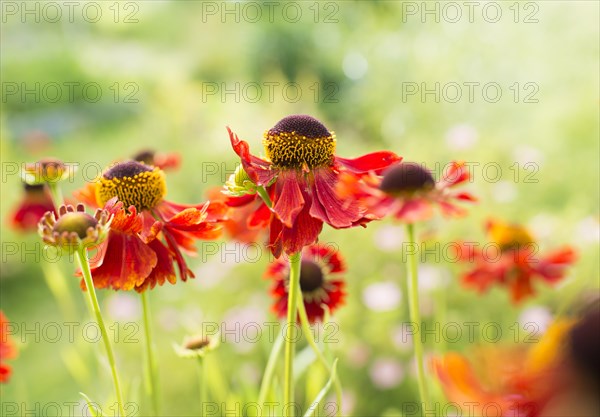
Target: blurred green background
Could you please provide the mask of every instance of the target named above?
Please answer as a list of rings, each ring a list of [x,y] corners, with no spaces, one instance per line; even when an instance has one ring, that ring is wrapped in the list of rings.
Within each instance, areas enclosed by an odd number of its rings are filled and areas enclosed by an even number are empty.
[[[452,159],[473,163],[474,181],[467,187],[481,199],[466,218],[448,221],[438,218],[416,229],[431,245],[459,240],[483,240],[483,222],[491,216],[529,225],[544,251],[569,243],[580,251],[580,260],[555,290],[541,285],[536,297],[513,307],[504,288],[480,295],[462,287],[457,276],[465,268],[430,255],[421,267],[423,315],[430,323],[499,322],[505,340],[512,341],[511,325],[533,322],[542,330],[558,309],[574,306],[597,294],[599,286],[599,3],[590,1],[508,2],[477,3],[472,12],[459,1],[453,10],[443,2],[271,2],[128,1],[76,2],[30,2],[25,3],[4,1],[2,5],[2,145],[2,237],[1,308],[17,328],[20,358],[10,361],[13,371],[11,382],[0,387],[3,403],[40,404],[78,402],[80,390],[102,405],[112,401],[109,372],[98,368],[99,345],[84,342],[79,325],[71,341],[60,309],[44,281],[38,236],[15,234],[6,220],[21,197],[21,183],[13,168],[49,155],[80,166],[74,180],[63,185],[66,196],[109,163],[146,148],[182,154],[182,169],[168,174],[168,200],[189,203],[205,200],[207,189],[221,185],[237,164],[224,126],[229,126],[260,155],[262,134],[284,116],[296,113],[312,114],[338,135],[337,155],[352,157],[385,148],[422,163],[437,171]],[[339,370],[344,387],[345,415],[401,415],[402,403],[418,401],[411,349],[401,323],[408,320],[403,290],[405,273],[401,252],[404,230],[387,220],[364,229],[337,231],[325,228],[321,241],[336,243],[347,260],[348,301],[335,317],[339,330],[331,349],[340,359]],[[175,355],[172,345],[201,330],[203,322],[238,323],[276,321],[270,312],[269,283],[261,277],[269,259],[265,252],[256,262],[245,262],[234,242],[224,252],[189,260],[198,278],[155,289],[150,295],[158,345],[163,415],[199,415],[197,365]],[[243,343],[239,332],[211,355],[211,396],[217,402],[256,401],[258,387],[270,348],[268,337],[256,343]],[[140,299],[136,293],[99,292],[106,317],[121,324],[116,350],[129,401],[139,404],[138,415],[149,415],[149,405],[143,391]],[[54,264],[69,278],[71,296],[77,301],[76,322],[87,323],[86,307],[70,262]],[[299,398],[312,398],[325,381],[314,365],[298,385]],[[426,343],[428,354],[465,349],[470,342],[464,335],[455,343]],[[63,333],[55,342],[51,323],[58,323]],[[20,244],[18,254],[8,254],[6,244]],[[126,343],[127,334],[141,343]]]

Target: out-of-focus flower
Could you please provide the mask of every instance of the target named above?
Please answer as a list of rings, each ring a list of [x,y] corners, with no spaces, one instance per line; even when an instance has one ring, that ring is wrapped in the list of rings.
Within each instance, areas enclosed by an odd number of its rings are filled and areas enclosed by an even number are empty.
[[[332,314],[343,303],[346,295],[345,290],[345,282],[341,276],[346,271],[344,262],[338,251],[329,246],[319,245],[313,245],[303,248],[300,277],[300,286],[309,322],[322,321],[326,311],[321,304],[326,305]],[[275,299],[272,309],[278,317],[286,318],[289,288],[289,265],[283,258],[279,258],[269,265],[265,275],[274,281],[270,292]]]
[[[248,143],[241,140],[229,129],[231,145],[241,160],[243,169],[253,184],[265,188],[273,204],[271,211],[263,203],[257,204],[251,222],[269,225],[269,247],[277,259],[283,251],[289,254],[297,253],[305,246],[315,244],[324,222],[337,229],[364,224],[370,220],[365,217],[366,210],[354,201],[341,201],[333,191],[341,173],[357,178],[371,171],[379,173],[393,163],[402,159],[391,152],[377,152],[354,159],[341,158],[335,155],[336,137],[323,124],[313,117],[302,115],[293,115],[284,118],[265,133],[263,143],[268,160],[251,155]],[[253,203],[259,198],[256,194],[241,196],[240,201],[230,203],[239,206]]]
[[[32,185],[24,183],[24,192],[21,201],[18,203],[10,217],[10,225],[15,229],[24,232],[30,232],[37,231],[38,223],[45,213],[54,211],[54,206],[48,189],[44,184]]]
[[[68,166],[63,162],[57,159],[51,158],[45,158],[33,163],[26,163],[22,173],[22,178],[24,182],[30,185],[49,184],[54,184],[69,178],[74,172],[74,166]]]
[[[567,267],[574,263],[576,259],[575,249],[567,246],[542,256],[537,255],[538,245],[528,231],[520,225],[508,224],[498,220],[489,220],[486,226],[487,232],[492,245],[486,245],[481,249],[471,244],[460,243],[458,259],[471,264],[472,268],[464,274],[462,278],[465,285],[476,289],[481,292],[487,291],[492,285],[497,284],[508,287],[513,301],[517,303],[534,294],[533,279],[539,279],[550,284],[555,284],[565,276]]]
[[[181,345],[174,344],[173,346],[177,355],[184,358],[202,358],[215,349],[220,345],[220,333],[209,337],[197,336],[189,337],[185,337]]]
[[[228,208],[221,202],[208,202],[198,205],[183,205],[165,201],[166,187],[164,173],[158,167],[151,167],[135,161],[127,161],[112,166],[95,182],[88,185],[77,193],[78,198],[96,206],[102,206],[115,217],[108,238],[99,248],[98,253],[91,261],[92,273],[96,287],[128,290],[133,289],[139,292],[168,282],[176,283],[176,276],[173,263],[177,265],[181,280],[185,281],[195,275],[188,267],[182,253],[196,255],[195,239],[212,240],[220,236],[221,227],[218,223],[225,217]]]
[[[466,214],[465,209],[457,206],[454,202],[461,201],[472,202],[476,200],[470,193],[454,191],[454,187],[468,181],[470,177],[468,170],[463,163],[453,162],[440,181],[436,182],[430,172],[419,164],[407,162],[400,162],[385,170],[381,176],[376,172],[372,172],[362,178],[345,174],[341,175],[336,191],[339,197],[348,201],[353,201],[357,200],[368,208],[369,214],[378,218],[389,215],[405,223],[412,223],[429,219],[432,215],[434,206],[438,205],[445,216],[457,216]]]
[[[70,250],[75,250],[80,247],[87,248],[98,245],[104,240],[108,232],[111,222],[111,213],[106,210],[98,209],[93,217],[86,213],[85,208],[83,204],[78,204],[76,208],[70,205],[63,205],[59,207],[58,216],[53,212],[47,212],[39,222],[38,229],[40,235],[45,243],[55,246]]]
[[[251,243],[256,242],[266,236],[265,230],[268,226],[271,213],[266,205],[264,204],[262,199],[250,194],[238,197],[234,197],[227,195],[222,192],[222,187],[218,187],[209,190],[208,195],[209,200],[215,202],[221,202],[231,209],[228,212],[227,217],[222,223],[227,237],[234,240],[245,243]]]
[[[0,383],[6,383],[8,382],[12,371],[10,366],[4,363],[5,360],[17,358],[17,350],[13,342],[8,333],[8,329],[9,321],[0,309]]]
[[[157,152],[153,150],[149,149],[144,149],[133,155],[132,159],[135,161],[140,162],[146,165],[151,166],[157,167],[164,171],[166,171],[179,168],[181,161],[180,155],[176,153],[165,153]]]
[[[468,357],[452,352],[432,360],[432,366],[449,401],[458,404],[464,412],[468,411],[472,415],[485,415],[493,409],[494,415],[529,417],[543,416],[543,410],[553,397],[570,383],[571,377],[566,370],[564,360],[568,348],[567,335],[574,323],[570,319],[553,323],[537,344],[515,347],[501,346],[497,345],[486,349],[482,348],[471,353]]]

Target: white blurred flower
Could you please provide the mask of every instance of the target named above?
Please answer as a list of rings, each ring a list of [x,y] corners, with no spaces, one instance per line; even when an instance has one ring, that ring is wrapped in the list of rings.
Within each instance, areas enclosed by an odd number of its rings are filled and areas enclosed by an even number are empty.
[[[221,332],[225,341],[233,346],[235,350],[241,353],[246,353],[253,350],[262,337],[269,337],[269,329],[265,326],[266,318],[264,309],[253,305],[248,306],[234,307],[225,313],[221,327]]]
[[[517,189],[513,183],[509,181],[501,180],[496,183],[493,188],[492,197],[498,202],[502,203],[506,203],[514,201],[517,196]]]
[[[358,343],[351,346],[348,351],[347,355],[348,359],[348,364],[356,368],[359,368],[365,365],[369,358],[370,354],[370,349],[366,344],[362,343]]]
[[[522,145],[515,148],[513,155],[515,160],[519,165],[518,169],[528,171],[529,173],[533,172],[531,169],[527,170],[526,164],[534,164],[539,167],[543,163],[544,159],[544,154],[540,149],[526,145]],[[522,175],[527,175],[527,173],[521,172]]]
[[[478,139],[478,133],[475,128],[470,125],[464,124],[460,124],[452,127],[447,131],[445,139],[450,149],[454,149],[463,150],[468,149],[475,145]]]
[[[409,332],[407,326],[402,325],[400,326],[396,326],[393,330],[392,328],[391,337],[392,341],[395,347],[402,352],[408,352],[412,350],[413,342],[413,336],[411,332]]]
[[[589,216],[580,221],[577,226],[577,240],[583,243],[596,243],[600,242],[600,223],[598,219],[591,216]]]
[[[356,395],[351,391],[347,390],[343,390],[342,395],[341,416],[349,416],[352,412],[356,404]],[[335,393],[331,393],[327,398],[325,404],[325,411],[337,411],[332,408],[330,404],[336,405],[336,400]]]
[[[394,310],[400,305],[402,296],[399,287],[394,282],[388,281],[386,282],[374,283],[365,288],[362,295],[364,304],[370,309],[374,311],[380,312]]]
[[[368,71],[368,62],[365,57],[361,54],[356,52],[351,52],[344,57],[342,67],[344,72],[347,77],[353,80],[357,80],[364,77]]]
[[[377,248],[385,252],[396,252],[401,248],[402,244],[405,240],[405,235],[404,228],[400,226],[384,225],[377,230],[374,237],[374,243]]]
[[[550,215],[541,213],[535,216],[529,221],[527,227],[536,238],[537,239],[545,239],[550,237],[555,234],[556,218]]]
[[[540,306],[534,306],[525,309],[519,317],[519,323],[521,327],[520,329],[533,337],[539,336],[544,333],[553,320],[552,314],[546,307]]]
[[[430,291],[434,290],[438,288],[443,288],[447,286],[449,282],[449,278],[445,270],[439,267],[434,266],[425,264],[421,264],[418,268],[418,272],[419,276],[418,286],[420,291]]]
[[[369,371],[370,376],[375,386],[381,389],[388,389],[393,388],[402,382],[405,374],[404,369],[401,364],[401,363],[394,359],[388,358],[380,358],[374,362]]]
[[[116,321],[137,321],[141,316],[141,306],[138,297],[128,292],[118,292],[111,294],[105,302],[107,313]]]

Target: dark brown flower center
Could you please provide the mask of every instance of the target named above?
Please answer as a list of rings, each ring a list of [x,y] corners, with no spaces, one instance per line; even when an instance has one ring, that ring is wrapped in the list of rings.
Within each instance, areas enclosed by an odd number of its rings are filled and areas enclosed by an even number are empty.
[[[160,202],[166,193],[166,184],[163,172],[157,168],[153,168],[136,161],[128,161],[117,164],[107,171],[104,174],[99,181],[96,190],[97,201],[102,205],[115,196],[127,207],[133,205],[139,211],[146,209],[152,209]]]
[[[435,180],[429,171],[418,164],[414,163],[401,163],[391,167],[384,172],[382,181],[380,185],[380,189],[385,192],[392,195],[396,195],[430,190],[435,186]]]
[[[185,343],[184,347],[185,349],[194,350],[199,350],[209,345],[210,341],[208,339],[200,337],[196,337],[191,339]]]
[[[323,124],[313,117],[306,115],[292,115],[281,120],[272,128],[265,133],[263,143],[267,155],[275,167],[287,169],[299,169],[305,167],[312,168],[332,164],[336,141],[334,133],[329,131]]]
[[[35,195],[46,192],[45,191],[45,185],[43,184],[36,184],[32,185],[25,183],[23,183],[24,191],[25,189],[26,194],[35,194]]]
[[[99,221],[87,213],[81,212],[69,212],[64,214],[59,218],[54,226],[53,231],[61,234],[65,232],[71,233],[74,232],[78,235],[80,239],[84,239],[87,235],[87,231],[90,227],[95,228]]]
[[[300,285],[302,292],[311,292],[317,289],[322,287],[324,280],[324,275],[322,269],[320,265],[312,261],[308,260],[303,260],[301,264]]]

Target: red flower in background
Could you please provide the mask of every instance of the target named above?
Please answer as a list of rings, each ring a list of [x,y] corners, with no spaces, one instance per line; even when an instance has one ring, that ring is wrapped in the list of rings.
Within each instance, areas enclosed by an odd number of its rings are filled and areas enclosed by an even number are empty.
[[[549,284],[555,284],[565,276],[567,268],[576,261],[576,254],[574,249],[568,246],[551,252],[543,256],[538,255],[538,246],[527,230],[522,226],[509,224],[496,220],[489,220],[486,225],[487,233],[493,245],[487,245],[482,249],[462,243],[459,249],[459,260],[472,264],[472,269],[463,274],[462,279],[466,286],[474,288],[480,292],[485,292],[493,285],[497,284],[508,288],[511,294],[512,302],[517,303],[534,295],[533,281],[537,278]]]
[[[135,154],[132,158],[135,162],[136,161],[140,162],[146,165],[153,166],[157,167],[164,171],[178,169],[180,165],[181,161],[180,155],[176,153],[165,153],[157,152],[153,150],[149,149],[144,149]]]
[[[345,295],[345,282],[341,276],[346,270],[343,260],[338,251],[329,246],[319,245],[312,245],[303,248],[300,277],[300,286],[307,315],[310,322],[322,321],[325,311],[321,305],[325,304],[332,313],[344,303]],[[289,264],[285,259],[279,258],[270,264],[264,276],[274,281],[271,291],[272,296],[276,299],[272,309],[278,317],[285,318],[287,313],[287,308],[289,287]]]
[[[49,211],[54,212],[54,206],[47,186],[44,184],[31,185],[23,183],[24,189],[24,193],[21,200],[10,217],[10,224],[15,229],[24,232],[32,232],[37,231],[38,223],[45,213]]]
[[[469,173],[463,163],[452,162],[449,170],[445,173],[440,181],[436,182],[430,172],[419,164],[407,162],[403,162],[394,165],[384,171],[382,177],[373,172],[361,178],[350,175],[342,175],[336,191],[340,198],[350,201],[358,200],[368,208],[370,214],[380,218],[386,215],[391,215],[398,220],[407,223],[412,223],[429,219],[433,214],[433,207],[437,205],[445,216],[455,216],[464,215],[466,211],[454,203],[460,201],[474,202],[475,198],[468,192],[457,192],[453,190],[457,185],[467,182],[470,178]]]
[[[269,247],[276,258],[284,251],[288,254],[298,253],[304,246],[316,243],[324,222],[337,229],[350,227],[366,223],[372,219],[365,217],[366,209],[354,201],[342,202],[333,191],[341,173],[358,178],[370,171],[379,173],[393,163],[398,162],[401,158],[391,152],[376,152],[354,159],[341,158],[335,155],[336,136],[316,119],[305,115],[293,115],[284,118],[264,134],[263,142],[268,160],[251,155],[248,143],[240,140],[228,127],[232,147],[240,158],[243,169],[253,183],[266,189],[274,206],[270,209],[263,203],[255,203],[257,196],[232,198],[230,205],[244,206],[248,204],[255,204],[255,209],[248,219],[248,225],[269,225]]]
[[[0,382],[4,383],[8,382],[12,371],[10,366],[4,363],[5,360],[12,359],[17,357],[17,351],[15,346],[8,334],[8,329],[9,321],[0,309]]]
[[[227,207],[221,202],[208,202],[198,205],[181,205],[164,200],[166,186],[163,172],[158,168],[154,168],[135,161],[127,161],[115,165],[105,172],[99,180],[89,184],[77,193],[78,198],[90,205],[98,207],[103,206],[114,217],[108,237],[98,248],[98,253],[90,262],[95,285],[99,288],[109,288],[126,290],[133,289],[140,292],[165,282],[176,283],[176,278],[173,263],[177,265],[181,280],[185,281],[194,275],[187,265],[182,253],[196,255],[195,239],[212,240],[220,236],[221,226],[217,223],[225,218]]]

